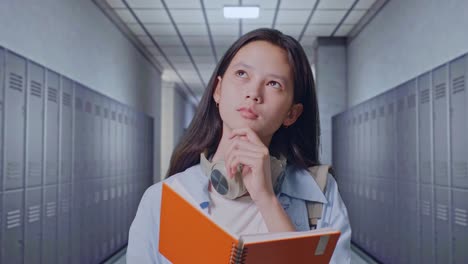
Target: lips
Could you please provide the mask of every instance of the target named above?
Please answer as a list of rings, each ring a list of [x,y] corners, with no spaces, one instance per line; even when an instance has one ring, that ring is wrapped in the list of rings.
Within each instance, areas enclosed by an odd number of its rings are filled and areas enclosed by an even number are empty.
[[[242,116],[248,119],[254,119],[258,118],[258,115],[252,108],[242,107],[238,109],[238,110]]]

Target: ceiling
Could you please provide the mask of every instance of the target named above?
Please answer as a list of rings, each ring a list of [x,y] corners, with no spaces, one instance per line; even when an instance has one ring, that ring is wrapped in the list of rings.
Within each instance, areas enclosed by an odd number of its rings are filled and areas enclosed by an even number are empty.
[[[93,0],[97,4],[153,64],[163,72],[163,80],[175,82],[186,89],[186,93],[197,99],[203,92],[218,61],[231,44],[241,35],[259,27],[275,28],[299,40],[303,46],[310,61],[313,62],[313,47],[315,39],[319,36],[349,36],[375,8],[382,1],[376,0]],[[260,16],[256,19],[226,19],[223,15],[223,5],[256,5],[260,7]]]

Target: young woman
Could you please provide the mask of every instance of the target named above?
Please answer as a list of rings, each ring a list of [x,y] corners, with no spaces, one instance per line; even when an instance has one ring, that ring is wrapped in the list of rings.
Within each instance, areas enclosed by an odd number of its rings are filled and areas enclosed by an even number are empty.
[[[293,38],[273,29],[257,29],[244,35],[233,44],[219,62],[210,80],[190,127],[174,151],[165,182],[190,195],[215,221],[235,234],[309,230],[306,202],[323,202],[322,218],[317,222],[317,228],[330,227],[339,229],[342,233],[332,258],[332,263],[349,263],[351,231],[345,206],[339,194],[335,180],[329,174],[324,194],[307,171],[308,167],[320,164],[318,152],[320,131],[318,106],[313,75],[302,46]],[[147,189],[142,198],[135,218],[130,228],[127,255],[127,263],[171,263],[158,252],[160,205],[162,183],[157,183]],[[245,190],[228,199],[219,188],[219,182],[210,176],[211,165],[216,163],[222,164],[228,178],[241,177]]]

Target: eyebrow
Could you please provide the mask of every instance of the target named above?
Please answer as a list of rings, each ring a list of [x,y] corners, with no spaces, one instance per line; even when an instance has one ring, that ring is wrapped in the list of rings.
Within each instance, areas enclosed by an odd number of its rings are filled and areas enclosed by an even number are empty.
[[[276,74],[271,73],[266,75],[269,76],[279,79],[284,83],[287,84],[288,82],[286,77]],[[233,67],[242,66],[249,69],[255,69],[254,67],[243,62],[239,62],[235,64],[234,63]]]

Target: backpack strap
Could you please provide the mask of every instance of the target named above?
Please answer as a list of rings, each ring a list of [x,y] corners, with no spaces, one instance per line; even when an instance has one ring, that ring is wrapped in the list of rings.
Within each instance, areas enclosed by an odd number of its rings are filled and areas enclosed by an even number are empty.
[[[321,191],[325,194],[327,180],[327,176],[330,171],[330,174],[332,170],[330,165],[316,165],[318,166],[309,167],[308,170],[318,185]],[[309,222],[310,229],[316,229],[317,223],[322,216],[323,204],[319,202],[306,202],[307,206]]]

